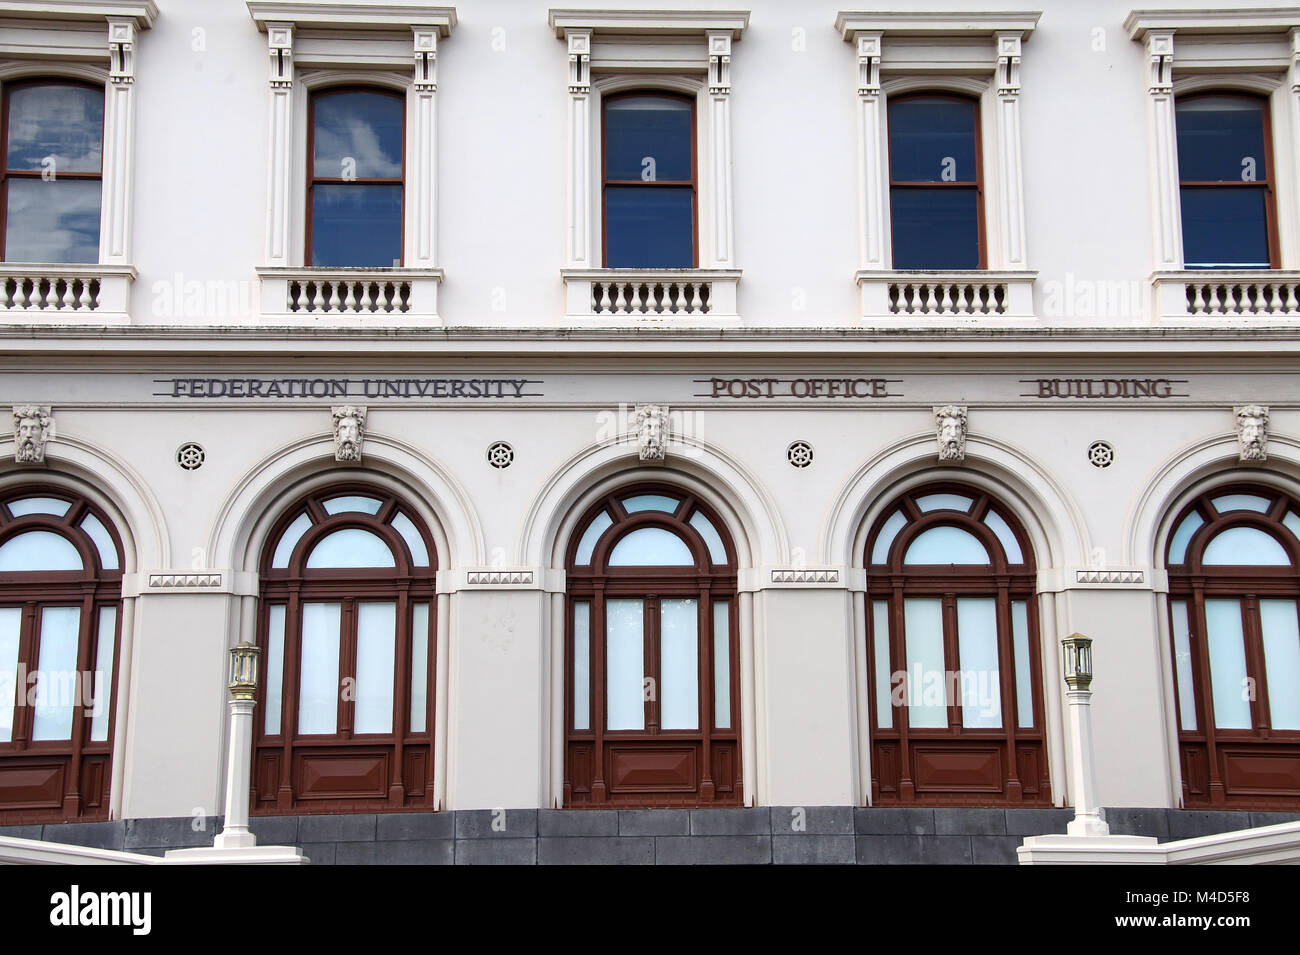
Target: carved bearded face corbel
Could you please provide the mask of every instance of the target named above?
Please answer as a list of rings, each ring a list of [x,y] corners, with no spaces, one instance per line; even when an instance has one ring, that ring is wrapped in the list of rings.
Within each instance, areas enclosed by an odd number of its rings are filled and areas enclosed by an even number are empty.
[[[1239,460],[1244,463],[1261,462],[1267,460],[1267,451],[1269,412],[1268,407],[1257,405],[1249,405],[1234,408],[1239,446]]]
[[[952,462],[959,463],[964,461],[967,432],[967,410],[966,406],[948,405],[934,408],[934,412],[938,447],[938,457],[941,462]]]
[[[334,427],[335,457],[337,462],[361,462],[366,414],[365,407],[347,405],[332,408],[332,414]]]
[[[639,456],[640,461],[664,461],[666,456],[669,408],[665,405],[648,404],[635,406],[633,420],[637,436]]]
[[[15,462],[22,464],[43,464],[45,459],[45,448],[51,436],[52,428],[52,419],[51,410],[48,406],[22,405],[12,407],[13,416],[15,447]]]

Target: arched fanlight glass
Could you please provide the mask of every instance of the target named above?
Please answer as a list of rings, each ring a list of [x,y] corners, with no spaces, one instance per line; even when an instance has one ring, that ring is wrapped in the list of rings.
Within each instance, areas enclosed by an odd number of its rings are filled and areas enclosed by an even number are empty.
[[[358,528],[345,528],[329,534],[315,544],[305,565],[309,569],[344,568],[383,568],[396,566],[393,552],[385,541],[372,532]]]
[[[696,562],[687,544],[674,533],[659,527],[645,527],[636,529],[619,540],[612,550],[608,562],[610,566],[693,566]]]
[[[909,544],[903,564],[914,565],[941,565],[945,564],[966,565],[982,565],[991,563],[987,549],[974,535],[960,528],[945,525],[941,525],[924,530]]]
[[[1256,528],[1243,526],[1234,526],[1221,531],[1206,545],[1202,561],[1204,565],[1277,566],[1289,566],[1291,561],[1285,549],[1274,537]]]
[[[84,563],[76,547],[61,535],[45,530],[32,530],[13,537],[0,546],[0,572],[75,571],[84,570]]]

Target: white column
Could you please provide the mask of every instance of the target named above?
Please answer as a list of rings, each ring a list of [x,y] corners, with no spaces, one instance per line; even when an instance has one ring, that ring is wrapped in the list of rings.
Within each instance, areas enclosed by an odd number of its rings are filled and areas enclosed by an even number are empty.
[[[100,236],[100,264],[130,264],[131,176],[134,135],[134,53],[135,25],[133,20],[109,18],[108,23],[108,43],[110,66],[105,103]]]
[[[245,848],[257,845],[256,836],[249,831],[249,792],[254,700],[233,699],[229,701],[230,713],[229,747],[227,769],[227,784],[225,798],[225,825],[214,841],[214,847],[218,849]]]
[[[883,34],[879,32],[859,32],[855,34],[858,55],[859,139],[859,169],[860,267],[865,270],[881,270],[887,268],[887,211],[889,207],[884,144],[885,129],[884,106],[880,94],[880,64]]]
[[[1021,49],[1022,34],[1015,32],[999,32],[995,34],[998,56],[997,81],[997,125],[1000,189],[1001,198],[1000,219],[1001,233],[1000,262],[989,264],[994,267],[1011,270],[1026,270],[1024,192],[1021,156],[1020,116],[1019,106]]]
[[[1054,801],[1058,806],[1065,806],[1067,794],[1071,784],[1066,765],[1066,731],[1063,725],[1064,709],[1061,693],[1061,682],[1051,676],[1061,672],[1058,635],[1058,603],[1061,598],[1056,592],[1040,592],[1037,597],[1040,616],[1039,648],[1041,657],[1040,672],[1050,675],[1044,682],[1044,708],[1049,777]]]
[[[1290,69],[1290,153],[1293,166],[1293,194],[1300,194],[1300,145],[1300,103],[1300,27],[1290,30],[1289,37],[1292,61]],[[1297,254],[1297,242],[1300,242],[1300,234],[1294,241],[1287,241],[1287,232],[1281,228],[1281,256],[1280,267],[1284,269],[1295,269],[1300,261]],[[1287,219],[1294,227],[1299,224],[1293,207]]]
[[[292,91],[294,74],[292,61],[293,25],[286,23],[267,23],[270,66],[270,92],[269,115],[266,236],[264,257],[266,267],[284,267],[289,265],[292,182]]]
[[[743,592],[738,595],[739,617],[741,722],[742,772],[745,806],[757,806],[757,739],[754,640],[755,636],[753,593]]]
[[[735,269],[731,151],[730,86],[731,33],[727,31],[707,31],[709,57],[709,140],[710,184],[712,196],[710,230],[712,259],[706,267],[721,269]]]
[[[1151,146],[1152,184],[1155,194],[1154,249],[1156,270],[1181,270],[1183,263],[1179,185],[1172,75],[1174,33],[1170,32],[1156,33],[1148,33],[1146,42],[1150,74],[1148,92],[1148,123]]]
[[[564,737],[565,731],[565,697],[564,692],[567,668],[570,664],[565,659],[564,650],[566,643],[565,620],[565,595],[561,593],[550,593],[550,607],[551,693],[549,702],[551,751],[549,755],[550,775],[549,802],[544,804],[558,808],[563,806],[564,765],[566,754]]]
[[[601,264],[595,260],[592,245],[591,197],[593,190],[591,159],[590,120],[591,92],[590,78],[591,30],[566,30],[569,58],[567,166],[566,197],[566,266],[570,268],[595,268]]]
[[[435,170],[436,162],[436,65],[438,28],[416,26],[414,30],[415,79],[410,97],[410,112],[408,156],[408,184],[406,198],[407,239],[404,266],[418,268],[433,268],[437,266],[436,228],[437,206]]]
[[[1069,756],[1074,784],[1074,802],[1075,816],[1067,825],[1067,834],[1073,836],[1109,836],[1109,826],[1101,819],[1096,792],[1095,757],[1090,714],[1091,690],[1071,689],[1065,693],[1071,742]]]

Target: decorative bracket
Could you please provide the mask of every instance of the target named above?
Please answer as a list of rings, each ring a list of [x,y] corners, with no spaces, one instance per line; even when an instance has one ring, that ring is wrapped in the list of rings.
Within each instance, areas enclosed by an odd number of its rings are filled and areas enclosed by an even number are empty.
[[[1022,34],[1014,32],[997,32],[995,36],[998,60],[997,75],[997,91],[1000,96],[1014,96],[1020,94],[1020,74]]]
[[[568,47],[570,73],[568,90],[569,94],[585,95],[590,93],[591,86],[590,63],[592,30],[569,29],[565,31]]]
[[[110,62],[109,81],[116,86],[125,86],[134,83],[134,44],[136,32],[135,21],[131,19],[117,19],[109,18],[108,23],[108,46]]]
[[[437,91],[437,45],[438,29],[434,27],[413,27],[414,35],[414,57],[415,71],[414,88],[417,93],[432,93]]]
[[[1150,84],[1148,92],[1152,95],[1173,95],[1173,51],[1174,33],[1170,32],[1152,32],[1148,34],[1147,45],[1150,73]]]
[[[730,31],[708,31],[707,36],[709,55],[709,91],[711,95],[729,95],[731,91],[730,71],[732,36]]]
[[[291,89],[293,84],[293,65],[292,61],[294,28],[292,24],[286,23],[269,24],[267,29],[270,64],[270,85],[272,89]]]
[[[1293,94],[1300,95],[1300,27],[1290,30],[1289,37],[1292,61],[1290,66],[1291,82],[1291,90]]]
[[[881,90],[880,81],[880,71],[883,33],[878,32],[858,32],[856,36],[859,73],[858,96],[873,98],[878,96]]]

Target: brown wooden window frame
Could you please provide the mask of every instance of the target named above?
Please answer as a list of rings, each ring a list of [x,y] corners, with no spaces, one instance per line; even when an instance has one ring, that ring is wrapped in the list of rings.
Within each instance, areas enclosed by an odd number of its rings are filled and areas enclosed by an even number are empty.
[[[1281,523],[1286,513],[1300,514],[1300,502],[1274,488],[1256,484],[1228,484],[1206,491],[1182,508],[1171,526],[1165,553],[1170,587],[1164,610],[1171,638],[1171,658],[1177,668],[1174,603],[1186,600],[1194,700],[1182,699],[1176,669],[1174,681],[1184,808],[1205,808],[1271,810],[1300,809],[1300,730],[1276,730],[1270,726],[1269,697],[1259,606],[1259,599],[1288,599],[1300,605],[1300,540]],[[1250,703],[1251,729],[1219,729],[1215,724],[1205,605],[1206,598],[1227,598],[1241,601],[1246,671],[1257,691]],[[1221,532],[1233,526],[1258,529],[1276,539],[1291,559],[1291,566],[1203,565],[1204,549]],[[1217,511],[1212,500],[1230,494],[1249,494],[1267,497],[1272,501],[1267,513],[1244,510]],[[1194,510],[1205,520],[1188,540],[1184,562],[1170,564],[1174,532]],[[1195,715],[1196,730],[1182,729],[1182,714],[1190,701]],[[1283,767],[1290,767],[1291,787],[1277,787],[1277,776]],[[1272,785],[1259,785],[1259,781],[1272,776]],[[1252,767],[1256,770],[1255,785],[1250,785]]]
[[[1178,183],[1181,210],[1182,191],[1187,188],[1233,188],[1262,189],[1265,200],[1266,243],[1269,255],[1269,269],[1278,269],[1280,264],[1279,235],[1276,204],[1276,182],[1274,168],[1273,129],[1270,100],[1267,96],[1237,89],[1220,89],[1201,90],[1175,97],[1174,111],[1176,125],[1178,104],[1202,98],[1232,98],[1254,102],[1261,106],[1262,136],[1264,146],[1265,178],[1250,181],[1236,180],[1184,180],[1180,169]]]
[[[435,675],[437,671],[437,557],[434,543],[417,510],[391,492],[370,484],[332,484],[305,496],[286,509],[268,537],[262,559],[257,644],[264,649],[254,717],[253,768],[250,797],[252,814],[260,815],[434,810],[434,804]],[[298,734],[303,605],[307,603],[341,603],[339,682],[357,675],[357,605],[368,602],[396,603],[396,631],[392,730],[385,734],[352,733],[355,704],[340,689],[334,734]],[[306,569],[306,559],[319,541],[344,528],[361,528],[381,538],[393,553],[396,566],[391,568]],[[285,606],[280,733],[266,734],[267,663],[271,606]],[[412,732],[410,716],[414,605],[428,604],[425,730]],[[273,555],[284,533],[305,511],[313,522],[294,547],[286,568],[272,569]],[[409,518],[423,539],[429,566],[417,567],[403,537],[390,523],[399,512]],[[323,502],[351,494],[377,499],[382,503],[375,516],[354,510],[328,515]],[[350,777],[362,778],[367,771],[374,782],[369,790],[341,785]]]
[[[601,147],[599,156],[601,189],[601,225],[602,263],[608,267],[608,235],[607,190],[609,186],[631,186],[651,188],[668,186],[675,187],[690,186],[692,198],[692,268],[699,268],[699,228],[700,210],[698,158],[697,98],[689,94],[660,88],[648,87],[607,94],[601,96]],[[610,103],[625,98],[646,96],[673,99],[689,103],[691,110],[691,180],[634,180],[608,179],[607,174],[606,132],[608,127],[607,112]]]
[[[402,216],[400,230],[401,263],[405,264],[407,143],[407,98],[404,92],[387,86],[358,84],[324,86],[309,90],[307,96],[307,122],[305,224],[304,265],[310,268],[313,261],[314,187],[319,184],[365,185],[369,184],[396,185],[400,186]],[[320,177],[315,174],[315,111],[318,98],[347,93],[363,93],[389,96],[400,101],[402,108],[402,168],[400,177],[356,177],[349,179],[341,177]],[[345,268],[349,266],[320,266],[326,269]]]
[[[109,817],[118,682],[117,663],[121,646],[123,549],[115,524],[102,510],[81,495],[59,486],[23,485],[0,493],[0,544],[31,530],[50,531],[70,542],[82,559],[83,571],[0,572],[0,607],[20,607],[23,611],[17,662],[30,674],[39,668],[40,614],[47,607],[74,606],[80,609],[73,719],[70,740],[31,740],[35,707],[16,704],[31,687],[17,684],[12,740],[0,743],[0,826],[102,820]],[[92,720],[78,701],[90,700],[93,687],[85,687],[86,674],[95,671],[99,646],[106,634],[99,633],[100,610],[115,610],[109,698],[106,740],[92,741]],[[96,543],[79,526],[88,514],[93,514],[105,528],[117,553],[118,570],[103,569]],[[33,497],[49,497],[71,504],[63,518],[41,513],[11,517],[8,502]]]
[[[1046,747],[1035,563],[1030,539],[1011,511],[982,489],[955,483],[927,484],[900,495],[883,510],[868,535],[864,559],[868,574],[865,607],[871,753],[871,804],[883,806],[1028,807],[1052,805]],[[910,728],[907,705],[892,707],[892,727],[878,725],[873,601],[888,602],[890,675],[908,671],[903,601],[913,597],[942,598],[945,673],[960,671],[955,602],[960,597],[995,598],[1002,727],[970,728],[963,726],[960,695],[947,695],[947,727]],[[903,559],[912,541],[925,530],[944,525],[960,528],[978,539],[992,558],[991,565],[904,565]],[[1026,603],[1033,726],[1020,728],[1012,624],[1012,600]],[[1013,533],[1025,559],[1023,564],[1009,564],[997,535],[983,520],[990,510],[1001,516]],[[967,514],[948,509],[922,512],[915,500],[934,494],[958,494],[974,500]],[[876,540],[887,522],[901,508],[907,520],[891,542],[886,564],[871,563]]]
[[[654,483],[619,487],[588,508],[568,545],[565,647],[565,719],[566,741],[563,799],[565,808],[743,807],[736,551],[726,527],[715,512],[697,496],[675,485]],[[606,728],[605,599],[630,598],[644,601],[643,674],[659,679],[658,600],[681,598],[698,600],[697,694],[699,714],[697,730],[660,729],[658,698],[645,701],[644,730],[611,730]],[[615,545],[632,531],[649,527],[667,530],[685,542],[695,560],[694,566],[610,567],[606,564]],[[588,729],[574,729],[575,605],[589,604]],[[715,603],[728,604],[728,727],[719,728],[715,704],[713,619]],[[620,501],[642,494],[663,494],[680,501],[672,516],[661,511],[626,512]],[[728,563],[713,565],[705,539],[688,523],[697,510],[709,521],[722,539]],[[590,564],[578,565],[575,557],[585,530],[603,511],[613,519],[596,542]],[[678,768],[687,767],[695,785],[686,785],[665,767],[676,755]]]
[[[7,234],[7,222],[9,185],[10,179],[42,179],[42,170],[14,170],[8,168],[8,135],[12,92],[16,89],[44,86],[72,86],[95,91],[104,96],[104,86],[70,77],[47,76],[27,78],[4,83],[0,104],[0,262],[8,261]],[[56,170],[56,178],[98,181],[101,185],[100,207],[102,216],[103,150],[104,122],[101,121],[101,140],[100,167],[98,172],[64,172]]]
[[[888,97],[886,103],[886,172],[889,183],[891,266],[894,259],[894,212],[893,193],[895,188],[920,189],[975,188],[978,256],[978,270],[986,270],[988,257],[984,199],[985,189],[981,103],[977,97],[941,89],[931,90],[914,90]],[[944,99],[969,105],[973,113],[975,179],[949,182],[936,182],[909,180],[897,180],[893,179],[892,142],[889,132],[889,112],[893,105],[913,99]]]

